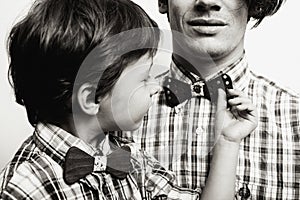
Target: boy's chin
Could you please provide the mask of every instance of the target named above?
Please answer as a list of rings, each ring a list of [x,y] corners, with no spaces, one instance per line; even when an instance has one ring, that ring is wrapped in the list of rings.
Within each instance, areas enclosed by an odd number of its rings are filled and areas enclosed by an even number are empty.
[[[123,126],[120,126],[119,129],[121,131],[134,131],[140,128],[140,127],[142,123],[142,118],[140,121],[136,122],[129,123]]]

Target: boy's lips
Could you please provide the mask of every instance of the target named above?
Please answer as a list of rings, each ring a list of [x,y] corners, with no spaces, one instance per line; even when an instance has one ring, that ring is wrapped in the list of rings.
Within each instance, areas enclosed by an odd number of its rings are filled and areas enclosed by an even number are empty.
[[[187,24],[191,26],[192,28],[192,29],[201,34],[208,35],[212,35],[216,34],[222,30],[222,29],[228,25],[225,21],[219,19],[211,18],[197,18],[187,21]]]

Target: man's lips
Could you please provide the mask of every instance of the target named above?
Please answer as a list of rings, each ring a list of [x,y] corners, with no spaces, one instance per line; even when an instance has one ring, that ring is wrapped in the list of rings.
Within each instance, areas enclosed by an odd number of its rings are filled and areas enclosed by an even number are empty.
[[[197,18],[199,19],[194,19],[187,21],[187,25],[188,24],[192,26],[225,26],[228,24],[222,20],[218,19],[214,19],[210,18],[209,19],[201,18]]]
[[[219,19],[209,18],[198,18],[194,19],[187,21],[187,24],[193,28],[191,29],[195,31],[199,34],[208,36],[212,36],[217,34],[221,32],[228,24],[224,21]]]

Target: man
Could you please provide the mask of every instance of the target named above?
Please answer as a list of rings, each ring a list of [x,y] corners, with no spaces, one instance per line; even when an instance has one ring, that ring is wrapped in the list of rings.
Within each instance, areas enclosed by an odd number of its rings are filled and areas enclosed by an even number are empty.
[[[173,52],[171,68],[164,80],[165,92],[162,92],[144,120],[143,126],[139,130],[140,134],[135,134],[134,140],[139,143],[141,148],[153,155],[162,163],[176,174],[178,185],[191,188],[204,187],[210,168],[211,151],[217,138],[214,134],[215,92],[216,85],[223,81],[225,89],[232,87],[243,91],[257,107],[259,112],[259,123],[257,129],[241,143],[239,162],[237,169],[235,195],[237,199],[300,199],[300,147],[299,134],[300,130],[299,101],[298,95],[270,81],[251,72],[248,66],[244,48],[245,30],[250,19],[257,20],[256,27],[267,16],[274,14],[282,6],[283,0],[262,0],[258,1],[242,0],[158,0],[160,13],[168,15],[168,19],[173,33]],[[191,91],[187,92],[190,87]]]

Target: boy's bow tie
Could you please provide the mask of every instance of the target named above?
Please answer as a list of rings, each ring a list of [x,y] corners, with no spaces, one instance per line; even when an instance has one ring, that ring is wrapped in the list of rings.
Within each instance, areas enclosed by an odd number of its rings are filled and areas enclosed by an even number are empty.
[[[174,107],[188,99],[192,98],[193,97],[203,97],[210,100],[214,103],[218,100],[217,99],[218,94],[217,92],[218,88],[220,88],[227,92],[227,89],[232,89],[232,81],[230,77],[226,74],[221,73],[221,75],[213,79],[206,82],[203,80],[198,80],[192,83],[193,84],[188,84],[179,80],[170,77],[166,77],[164,81],[163,82],[163,86],[165,94],[166,100],[166,104],[170,107]]]
[[[71,147],[68,151],[66,155],[64,166],[63,177],[67,184],[72,184],[82,178],[93,172],[99,172],[104,171],[116,177],[116,178],[123,179],[127,176],[130,171],[132,166],[130,161],[131,153],[129,146],[123,146],[114,151],[110,154],[106,156],[94,156],[96,157],[91,156],[85,152],[76,147]]]

